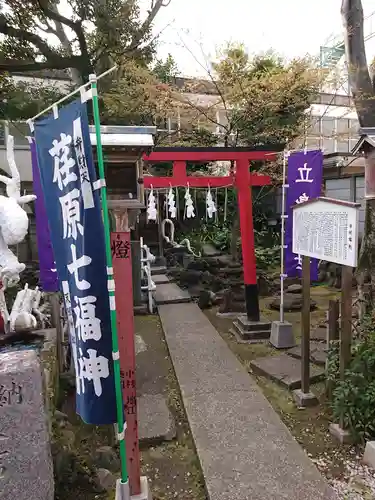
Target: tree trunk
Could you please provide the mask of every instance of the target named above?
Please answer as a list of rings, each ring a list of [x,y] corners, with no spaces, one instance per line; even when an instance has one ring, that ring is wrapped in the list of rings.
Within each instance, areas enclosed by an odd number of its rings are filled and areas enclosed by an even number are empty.
[[[364,22],[363,9],[361,0],[342,0],[341,12],[345,33],[345,49],[350,89],[354,100],[359,122],[361,127],[375,127],[375,95],[373,83],[371,79],[366,57],[364,35]],[[357,280],[359,305],[358,310],[360,320],[362,320],[365,313],[372,308],[372,299],[375,289],[375,199],[367,196],[366,203],[365,226],[359,256],[356,276]],[[365,169],[366,193],[375,193],[375,148],[366,152],[365,159]],[[370,275],[370,289],[368,294],[365,293],[365,281],[366,275]]]
[[[362,239],[358,262],[358,267],[356,276],[358,285],[358,293],[359,307],[358,311],[360,321],[364,316],[373,306],[373,299],[375,296],[375,196],[366,199],[365,212],[365,219],[364,234]],[[372,150],[366,153],[365,160],[365,174],[366,194],[375,194],[375,162],[375,147]],[[369,291],[366,294],[365,287],[366,276],[370,277]]]
[[[375,108],[374,89],[369,72],[365,50],[364,33],[364,22],[363,9],[361,0],[343,0],[341,10],[342,19],[345,30],[345,49],[349,83],[361,127],[368,127],[375,126]]]

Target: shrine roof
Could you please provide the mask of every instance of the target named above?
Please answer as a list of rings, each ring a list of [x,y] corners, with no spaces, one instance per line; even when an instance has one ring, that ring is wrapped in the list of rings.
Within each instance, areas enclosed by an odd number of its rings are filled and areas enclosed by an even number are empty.
[[[103,146],[118,146],[141,147],[151,147],[154,145],[154,141],[153,137],[156,132],[156,127],[126,126],[101,126],[101,140]],[[94,127],[90,125],[90,136],[91,144],[96,146],[96,136]]]
[[[228,152],[249,152],[256,151],[283,152],[285,145],[283,144],[278,144],[266,145],[268,144],[251,147],[222,147],[218,146],[208,147],[187,147],[183,146],[179,147],[158,147],[158,146],[153,149],[153,152],[205,152],[211,153],[219,152],[217,153]]]
[[[359,208],[361,206],[360,203],[353,202],[336,199],[327,197],[319,197],[315,198],[312,198],[301,203],[297,203],[292,206],[292,209],[296,209],[304,207],[308,205],[311,205],[318,202],[323,202],[344,206],[355,208]]]
[[[374,148],[375,146],[375,127],[364,127],[359,129],[359,132],[360,138],[354,147],[351,152],[354,156],[355,155],[363,151],[363,150],[366,144]]]

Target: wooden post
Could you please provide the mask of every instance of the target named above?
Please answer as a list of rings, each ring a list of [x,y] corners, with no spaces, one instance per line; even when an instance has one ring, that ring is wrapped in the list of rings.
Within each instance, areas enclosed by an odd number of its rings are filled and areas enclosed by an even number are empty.
[[[329,300],[328,319],[328,347],[330,346],[330,342],[334,341],[339,339],[339,322],[338,324],[339,316],[339,300]]]
[[[63,331],[61,320],[61,314],[59,294],[58,292],[54,292],[49,294],[49,299],[51,306],[51,319],[52,325],[56,330],[57,359],[58,363],[59,374],[63,373],[64,369],[63,344],[64,344]]]
[[[301,389],[303,394],[309,394],[310,390],[310,258],[306,256],[302,256],[302,296],[303,300],[302,311],[302,328],[301,351]]]
[[[130,489],[131,495],[139,495],[141,490],[140,481],[140,461],[138,431],[137,406],[135,371],[135,349],[132,270],[130,235],[126,210],[113,210],[116,223],[116,230],[111,235],[113,267],[116,287],[115,292],[117,315],[117,320],[121,375],[126,422],[126,431],[125,435]]]
[[[329,300],[328,319],[328,323],[327,348],[329,349],[331,345],[331,342],[339,339],[339,319],[340,309],[338,300]],[[327,380],[326,385],[326,395],[330,400],[332,396],[333,385],[331,381]],[[327,364],[326,369],[327,371]]]
[[[352,320],[352,275],[353,271],[351,267],[346,266],[342,266],[342,282],[341,305],[341,320],[340,343],[340,376],[342,381],[344,378],[344,374],[351,360],[351,334],[352,328],[351,324]]]

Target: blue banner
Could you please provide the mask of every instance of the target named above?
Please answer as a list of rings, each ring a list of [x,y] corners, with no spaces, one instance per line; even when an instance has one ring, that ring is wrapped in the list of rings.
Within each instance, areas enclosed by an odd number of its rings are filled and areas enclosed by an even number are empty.
[[[68,319],[71,344],[76,373],[77,411],[85,423],[96,424],[110,424],[117,421],[116,414],[114,375],[113,370],[110,316],[106,266],[104,233],[99,195],[95,187],[96,176],[92,153],[86,107],[79,99],[58,110],[58,117],[49,116],[34,123],[38,162],[57,270],[64,296]]]

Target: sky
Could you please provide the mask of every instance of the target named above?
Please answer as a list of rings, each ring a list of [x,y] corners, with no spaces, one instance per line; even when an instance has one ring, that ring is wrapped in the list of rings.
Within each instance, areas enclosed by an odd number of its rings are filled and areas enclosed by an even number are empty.
[[[318,55],[320,47],[331,37],[341,36],[342,28],[340,12],[341,0],[176,0],[171,0],[170,5],[160,11],[155,21],[154,34],[160,34],[159,57],[165,58],[170,52],[174,57],[181,73],[186,76],[204,75],[207,61],[212,60],[219,49],[227,42],[242,42],[250,53],[258,53],[272,49],[288,58],[307,54]],[[362,0],[365,16],[375,11],[375,2],[371,0]],[[375,56],[375,37],[367,43],[368,58]],[[140,0],[143,8],[149,7],[151,0]],[[375,32],[375,14],[373,23]]]

